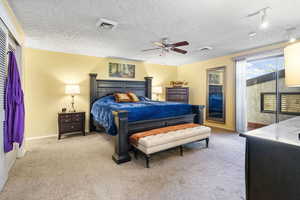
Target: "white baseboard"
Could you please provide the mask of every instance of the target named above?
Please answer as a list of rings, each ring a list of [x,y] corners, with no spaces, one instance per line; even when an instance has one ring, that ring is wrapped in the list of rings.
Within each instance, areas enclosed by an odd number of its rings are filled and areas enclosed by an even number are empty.
[[[49,135],[43,136],[31,137],[24,139],[27,141],[36,140],[49,138],[53,137],[57,137],[56,133],[55,135]]]
[[[39,136],[35,137],[31,137],[25,138],[25,141],[36,140],[40,139],[44,139],[54,137],[58,137],[58,135],[56,134],[51,134],[53,135]],[[89,133],[89,130],[85,130],[86,133]]]
[[[234,129],[222,126],[219,126],[215,124],[205,123],[205,121],[203,125],[206,126],[216,128],[225,130],[235,132],[237,131]]]

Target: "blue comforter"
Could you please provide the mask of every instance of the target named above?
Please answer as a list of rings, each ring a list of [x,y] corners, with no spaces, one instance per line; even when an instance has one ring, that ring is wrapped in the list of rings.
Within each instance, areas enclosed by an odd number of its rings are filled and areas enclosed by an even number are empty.
[[[128,111],[128,121],[131,122],[142,120],[146,120],[162,118],[167,117],[177,116],[192,113],[192,106],[188,104],[169,102],[152,101],[144,97],[139,97],[141,101],[134,103],[116,103],[113,96],[107,96],[102,98],[101,98],[94,103],[91,110],[92,115],[94,120],[104,127],[107,133],[111,135],[116,135],[116,127],[114,123],[114,119],[112,111],[120,110],[124,110]]]

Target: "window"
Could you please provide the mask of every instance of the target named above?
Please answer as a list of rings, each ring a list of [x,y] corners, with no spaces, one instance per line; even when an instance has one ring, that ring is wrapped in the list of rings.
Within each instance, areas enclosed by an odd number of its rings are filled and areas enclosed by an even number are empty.
[[[280,107],[280,112],[284,114],[293,114],[297,115],[300,114],[300,93],[281,93],[280,96],[280,102],[281,100]]]
[[[279,110],[281,114],[296,115],[300,115],[300,92],[295,93],[291,92],[287,93],[280,93],[279,106],[280,104],[280,110]],[[268,113],[275,113],[276,107],[276,93],[261,93],[261,112]]]
[[[276,109],[276,93],[261,93],[261,112],[270,113],[274,113]]]

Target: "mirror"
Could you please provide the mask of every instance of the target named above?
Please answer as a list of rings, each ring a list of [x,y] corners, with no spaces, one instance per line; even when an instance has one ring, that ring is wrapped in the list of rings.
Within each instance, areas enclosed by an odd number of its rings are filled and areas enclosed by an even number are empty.
[[[224,67],[220,67],[209,69],[207,71],[207,98],[206,115],[206,119],[212,121],[216,122],[225,123],[225,65]]]

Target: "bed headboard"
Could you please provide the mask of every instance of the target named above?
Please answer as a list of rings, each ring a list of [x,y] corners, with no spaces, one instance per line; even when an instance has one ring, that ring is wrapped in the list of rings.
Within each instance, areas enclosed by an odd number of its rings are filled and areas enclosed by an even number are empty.
[[[90,75],[90,101],[91,107],[96,100],[104,96],[115,93],[116,92],[133,92],[139,96],[145,96],[151,99],[152,91],[152,77],[145,77],[145,81],[140,81],[118,80],[98,80],[97,78],[97,74],[93,73],[91,74]]]

